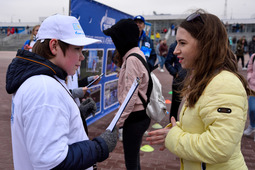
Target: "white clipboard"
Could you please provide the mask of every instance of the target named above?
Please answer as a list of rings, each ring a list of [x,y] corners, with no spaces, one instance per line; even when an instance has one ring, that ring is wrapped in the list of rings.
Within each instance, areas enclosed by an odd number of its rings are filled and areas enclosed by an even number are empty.
[[[121,115],[125,109],[132,96],[140,83],[138,76],[137,79],[135,79],[126,97],[124,101],[120,107],[117,113],[113,119],[112,120],[110,124],[107,128],[106,130],[110,130],[112,133],[112,129],[113,130]]]

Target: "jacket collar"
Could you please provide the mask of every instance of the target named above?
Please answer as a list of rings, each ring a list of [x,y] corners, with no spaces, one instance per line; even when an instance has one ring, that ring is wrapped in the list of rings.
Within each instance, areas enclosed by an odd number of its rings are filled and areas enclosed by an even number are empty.
[[[67,78],[67,74],[65,71],[54,64],[47,59],[36,54],[28,51],[26,50],[18,50],[16,57],[12,60],[11,64],[8,67],[6,78],[6,89],[9,94],[15,93],[18,88],[19,88],[21,84],[29,78],[36,75],[44,75],[53,76],[55,75],[61,79],[65,80],[66,76]]]

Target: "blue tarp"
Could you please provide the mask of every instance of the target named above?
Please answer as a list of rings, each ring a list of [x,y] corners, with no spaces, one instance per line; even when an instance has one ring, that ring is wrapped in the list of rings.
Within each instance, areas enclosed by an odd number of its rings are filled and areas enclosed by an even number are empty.
[[[119,104],[117,98],[117,84],[118,78],[115,76],[117,75],[115,71],[116,67],[111,60],[112,55],[115,48],[113,43],[110,37],[104,35],[102,31],[109,28],[121,19],[128,18],[133,18],[133,16],[110,7],[94,1],[90,0],[71,0],[70,5],[70,15],[76,17],[79,21],[87,37],[99,39],[103,42],[83,47],[85,48],[83,52],[85,59],[82,63],[81,68],[81,77],[104,74],[99,84],[91,87],[89,96],[94,99],[97,104],[97,112],[95,117],[90,116],[87,120],[88,125],[92,124],[92,123],[118,108]]]

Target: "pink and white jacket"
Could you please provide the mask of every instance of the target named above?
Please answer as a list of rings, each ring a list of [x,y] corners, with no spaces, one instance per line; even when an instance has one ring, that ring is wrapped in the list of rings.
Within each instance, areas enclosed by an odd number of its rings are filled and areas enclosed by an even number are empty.
[[[247,72],[247,78],[249,86],[252,90],[255,90],[255,61],[253,59],[255,56],[255,52],[251,57],[249,61]]]
[[[123,103],[128,92],[134,81],[138,76],[140,80],[140,83],[137,90],[135,91],[133,95],[121,116],[117,124],[117,126],[122,127],[125,121],[131,112],[139,111],[144,109],[144,108],[143,104],[138,95],[138,91],[145,100],[146,102],[147,98],[146,94],[148,86],[149,78],[148,72],[142,63],[138,58],[134,56],[134,57],[130,56],[126,61],[126,58],[132,53],[137,53],[142,56],[145,60],[146,61],[145,57],[143,53],[139,48],[140,47],[134,47],[127,52],[123,58],[123,63],[119,74],[118,87],[118,100],[121,105]]]

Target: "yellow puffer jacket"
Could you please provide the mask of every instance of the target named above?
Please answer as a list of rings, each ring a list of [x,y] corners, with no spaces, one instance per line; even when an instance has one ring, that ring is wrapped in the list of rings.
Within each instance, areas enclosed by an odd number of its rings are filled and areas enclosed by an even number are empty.
[[[206,164],[206,170],[246,170],[248,169],[245,163],[241,150],[241,140],[247,116],[248,103],[247,102],[247,96],[244,88],[240,80],[233,74],[227,71],[223,71],[216,76],[215,76],[205,89],[203,93],[193,108],[185,107],[185,103],[180,114],[180,120],[175,127],[170,130],[165,141],[165,146],[174,154],[181,158],[181,170],[200,170],[202,162]]]

